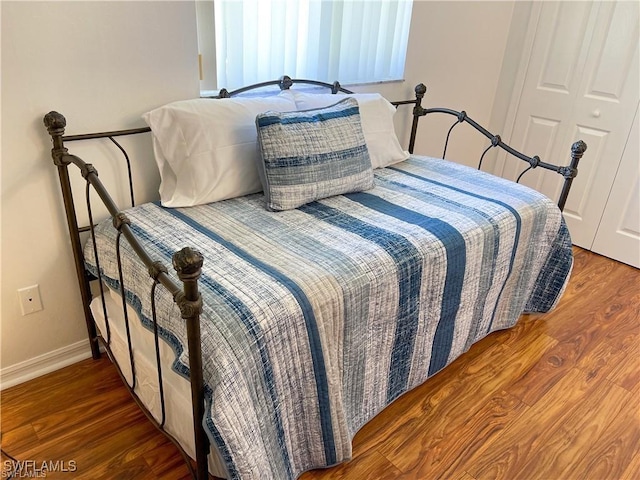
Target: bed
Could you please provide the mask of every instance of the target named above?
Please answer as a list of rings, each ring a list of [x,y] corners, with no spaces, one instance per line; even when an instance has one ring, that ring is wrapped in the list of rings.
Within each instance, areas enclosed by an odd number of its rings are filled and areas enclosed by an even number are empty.
[[[53,142],[52,155],[59,174],[93,356],[100,356],[100,344],[113,360],[134,397],[151,420],[195,463],[194,478],[296,478],[305,471],[350,460],[352,437],[369,420],[406,391],[420,385],[491,332],[513,326],[523,312],[549,312],[562,295],[572,267],[571,240],[561,212],[586,145],[581,140],[572,145],[570,165],[556,166],[517,152],[460,111],[421,106],[426,89],[419,84],[414,99],[390,103],[377,95],[353,94],[338,84],[284,78],[231,92],[222,89],[218,99],[200,99],[168,105],[144,115],[149,128],[64,136],[65,118],[53,111],[44,118]],[[487,149],[502,148],[532,168],[547,168],[566,178],[558,204],[527,187],[460,164],[413,154],[419,118],[434,113],[454,116],[454,125],[467,122],[491,141]],[[117,137],[150,133],[161,177],[160,200],[119,210],[98,178],[96,169],[68,151],[64,143],[106,137],[123,150]],[[68,166],[77,165],[89,189],[95,189],[112,218],[94,223],[88,192],[89,227],[79,228]],[[396,108],[411,107],[412,121],[408,151],[402,149],[392,127]],[[216,153],[216,171],[209,172],[211,144],[230,140]],[[278,95],[256,96],[254,91],[278,85]],[[307,86],[330,88],[331,94],[305,92]],[[83,246],[82,231],[91,233]]]

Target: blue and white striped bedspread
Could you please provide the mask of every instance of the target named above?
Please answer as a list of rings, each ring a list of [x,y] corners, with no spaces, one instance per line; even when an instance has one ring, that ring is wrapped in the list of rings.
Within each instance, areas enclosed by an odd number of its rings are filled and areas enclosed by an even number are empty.
[[[201,321],[207,401],[206,430],[225,460],[232,479],[293,479],[306,470],[350,460],[352,438],[363,425],[398,396],[425,381],[490,332],[513,326],[524,311],[544,312],[554,307],[563,291],[572,267],[571,241],[559,210],[549,199],[531,189],[447,161],[413,156],[409,160],[376,172],[375,189],[314,202],[295,210],[274,213],[264,209],[264,196],[258,194],[199,207],[169,209],[148,203],[127,211],[134,230],[153,257],[170,265],[172,253],[187,245],[204,253],[204,266],[200,284],[205,306]],[[156,295],[162,334],[177,352],[176,371],[187,374],[186,328],[168,292]],[[149,325],[151,279],[137,261],[127,257],[124,267],[128,299]],[[98,239],[101,267],[113,287],[117,282],[113,226],[108,221],[100,226]],[[92,248],[85,249],[91,263]]]

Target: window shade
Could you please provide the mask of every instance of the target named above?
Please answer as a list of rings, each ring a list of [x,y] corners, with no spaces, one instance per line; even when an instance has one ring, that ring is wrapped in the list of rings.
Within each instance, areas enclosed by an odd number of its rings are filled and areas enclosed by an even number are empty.
[[[411,0],[371,0],[367,1],[321,0],[215,0],[216,62],[218,88],[233,88],[278,78],[284,74],[299,78],[311,78],[330,82],[338,79],[344,84],[362,83],[403,79],[412,5]]]

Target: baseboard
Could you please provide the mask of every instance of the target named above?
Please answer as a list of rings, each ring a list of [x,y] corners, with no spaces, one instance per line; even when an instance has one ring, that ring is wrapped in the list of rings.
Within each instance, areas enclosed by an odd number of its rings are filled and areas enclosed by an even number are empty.
[[[83,340],[58,349],[13,365],[0,369],[0,391],[30,380],[54,371],[91,357],[91,350],[87,340]]]

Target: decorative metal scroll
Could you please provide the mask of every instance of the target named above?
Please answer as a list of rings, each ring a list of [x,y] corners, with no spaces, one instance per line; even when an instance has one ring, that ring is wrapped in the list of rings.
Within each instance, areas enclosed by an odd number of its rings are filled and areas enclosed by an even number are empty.
[[[573,178],[577,175],[577,171],[578,163],[586,150],[587,146],[581,139],[573,144],[571,150],[571,163],[567,166],[559,166],[541,161],[540,157],[536,155],[530,157],[516,150],[502,141],[501,136],[493,134],[469,117],[465,111],[460,111],[444,108],[424,108],[416,106],[416,114],[422,116],[434,113],[442,113],[457,117],[457,121],[452,124],[447,133],[442,158],[445,158],[447,149],[452,131],[458,125],[462,123],[467,123],[488,138],[491,142],[489,146],[482,152],[478,164],[478,169],[481,169],[485,156],[490,149],[498,147],[502,149],[511,155],[530,164],[519,175],[516,180],[517,183],[522,179],[523,175],[532,170],[539,167],[562,175],[565,179],[558,203],[560,210],[564,209]]]

